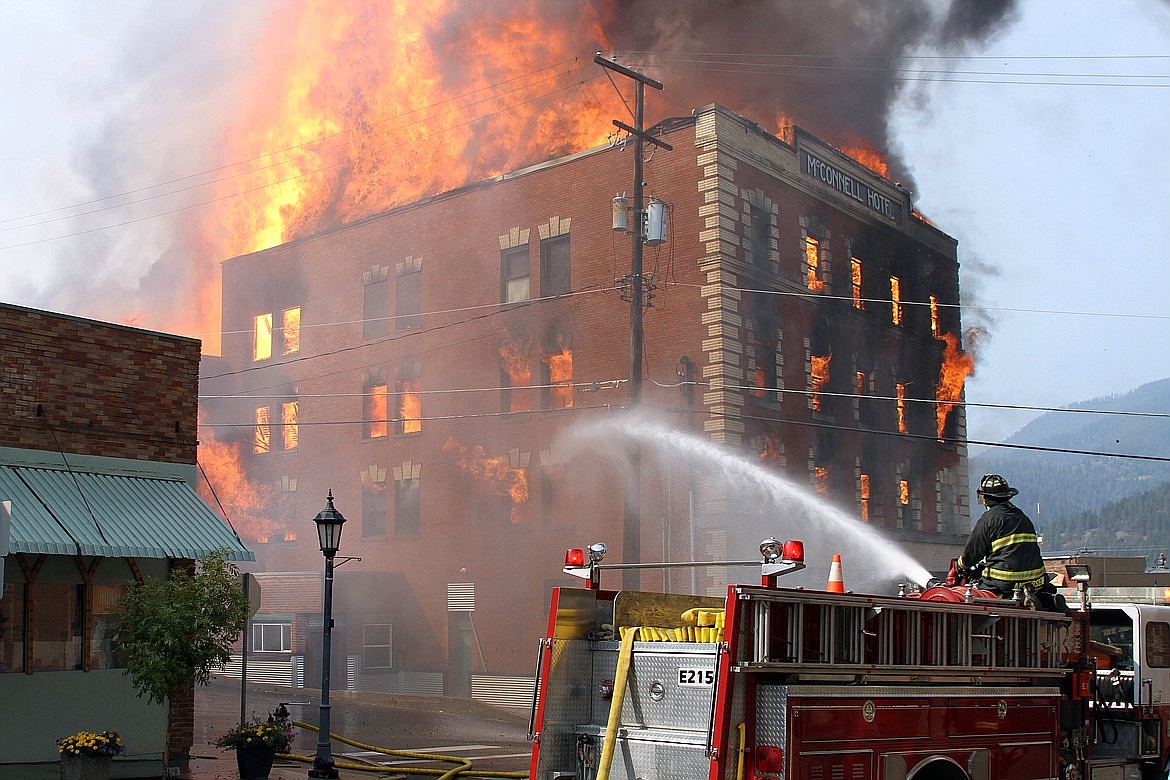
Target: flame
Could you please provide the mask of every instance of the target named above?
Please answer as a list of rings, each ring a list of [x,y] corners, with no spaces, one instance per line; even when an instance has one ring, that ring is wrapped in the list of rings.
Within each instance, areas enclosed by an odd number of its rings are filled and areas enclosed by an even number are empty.
[[[853,137],[844,145],[838,146],[839,150],[857,162],[884,178],[889,178],[889,168],[887,160],[867,141],[858,137]]]
[[[282,326],[283,354],[287,355],[299,352],[300,348],[300,329],[301,311],[299,307],[283,310],[282,317]]]
[[[807,286],[810,291],[823,292],[825,288],[825,283],[821,277],[820,260],[820,240],[808,235],[805,240],[805,255],[807,270]]]
[[[822,410],[822,400],[820,392],[828,381],[830,377],[830,364],[832,357],[831,352],[824,356],[810,355],[811,366],[812,410],[817,411]]]
[[[755,396],[759,398],[766,398],[766,372],[763,366],[757,362],[754,371],[754,378]]]
[[[245,541],[264,542],[275,532],[282,534],[277,523],[264,516],[263,512],[271,501],[274,491],[272,487],[249,481],[240,458],[240,443],[220,443],[212,434],[205,432],[200,435],[198,450],[198,463],[205,478],[198,483],[197,492],[207,504],[229,520],[233,528]]]
[[[401,380],[398,384],[398,390],[400,394],[399,403],[399,412],[400,424],[402,433],[412,433],[421,431],[421,398],[419,394],[421,382],[418,378]]]
[[[531,410],[531,361],[529,360],[528,349],[512,341],[508,340],[501,344],[498,350],[501,362],[501,371],[506,375],[509,388],[514,388],[508,393],[509,405],[508,412],[526,412]]]
[[[908,505],[910,501],[910,490],[908,480],[899,480],[899,500],[902,505]]]
[[[444,451],[457,454],[459,467],[473,476],[478,484],[488,489],[495,495],[510,497],[512,504],[511,521],[514,525],[527,521],[527,503],[529,496],[527,475],[524,469],[510,466],[504,457],[488,457],[482,445],[475,445],[469,455],[467,447],[457,441],[454,437],[450,437],[444,445]]]
[[[939,402],[936,407],[937,436],[942,438],[949,414],[962,396],[966,377],[974,373],[974,359],[959,346],[958,336],[945,332],[942,336],[945,346],[936,387],[936,400]]]
[[[782,448],[779,439],[779,434],[775,433],[764,433],[761,437],[762,440],[759,458],[761,462],[771,465],[776,466],[780,465],[780,460]]]
[[[365,400],[366,415],[365,422],[368,427],[368,438],[380,438],[388,435],[388,388],[386,384],[380,384],[369,387],[366,393]]]
[[[814,469],[814,486],[816,491],[820,494],[825,495],[829,495],[829,468],[822,466],[816,466]]]
[[[851,278],[851,287],[853,306],[858,309],[864,309],[864,302],[862,296],[862,272],[861,261],[856,258],[851,258],[850,264]]]
[[[901,302],[900,283],[900,278],[896,276],[890,276],[891,300],[891,322],[896,325],[901,325],[903,320],[903,311]]]
[[[936,295],[929,295],[929,305],[931,329],[931,333],[935,338],[939,338],[940,334],[940,313],[938,299]]]
[[[900,433],[907,433],[906,403],[906,395],[907,385],[903,383],[896,383],[896,402],[897,426]]]
[[[557,342],[558,351],[542,355],[542,361],[547,365],[550,388],[550,407],[556,409],[572,407],[574,402],[572,382],[573,378],[573,357],[572,352],[563,342],[563,338],[558,335]]]
[[[244,175],[224,176],[220,197],[232,196],[210,217],[209,225],[227,225],[223,257],[267,248],[331,224],[348,221],[543,160],[600,144],[612,131],[608,81],[597,77],[591,59],[576,59],[579,52],[609,48],[594,4],[580,3],[560,9],[551,24],[538,7],[508,15],[490,12],[471,14],[462,4],[431,0],[394,4],[371,0],[308,0],[277,6],[256,56],[258,67],[242,104],[247,107],[226,138],[226,159],[252,161]]]
[[[295,401],[281,403],[281,414],[283,445],[284,450],[295,450],[299,443],[299,403]]]

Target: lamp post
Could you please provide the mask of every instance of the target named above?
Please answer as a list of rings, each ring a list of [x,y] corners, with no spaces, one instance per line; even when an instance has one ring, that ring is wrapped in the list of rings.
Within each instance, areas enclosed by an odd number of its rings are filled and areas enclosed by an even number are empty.
[[[335,780],[339,777],[331,751],[329,689],[332,616],[332,589],[334,566],[334,557],[338,550],[343,525],[347,520],[333,507],[333,497],[330,489],[327,498],[327,506],[313,518],[317,528],[320,548],[325,558],[323,608],[322,670],[319,715],[319,736],[313,766],[307,774],[312,778],[327,778]]]

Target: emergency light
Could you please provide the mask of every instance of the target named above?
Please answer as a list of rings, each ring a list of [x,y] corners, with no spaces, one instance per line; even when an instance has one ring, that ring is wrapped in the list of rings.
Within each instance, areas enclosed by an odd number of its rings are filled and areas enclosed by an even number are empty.
[[[787,540],[783,546],[783,559],[790,561],[804,562],[805,557],[803,542],[798,540]]]
[[[580,548],[571,548],[566,550],[564,567],[580,567],[585,565],[585,557],[584,550]]]

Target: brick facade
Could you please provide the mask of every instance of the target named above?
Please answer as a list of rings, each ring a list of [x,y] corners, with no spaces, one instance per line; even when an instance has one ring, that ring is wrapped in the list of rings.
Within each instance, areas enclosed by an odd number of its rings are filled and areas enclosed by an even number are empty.
[[[632,148],[618,145],[545,163],[223,263],[223,357],[204,366],[208,432],[239,445],[248,476],[259,486],[285,486],[265,509],[267,542],[255,546],[259,563],[273,570],[319,570],[321,562],[311,521],[331,488],[347,523],[340,555],[362,556],[361,569],[399,573],[398,592],[368,594],[394,623],[399,667],[445,670],[448,583],[475,583],[475,627],[483,655],[472,671],[530,674],[534,638],[542,632],[548,587],[575,583],[559,574],[564,548],[604,540],[613,560],[750,558],[759,539],[744,544],[757,527],[799,536],[802,518],[756,517],[747,491],[687,461],[642,448],[640,551],[622,551],[626,439],[597,437],[580,446],[568,434],[580,423],[613,421],[629,397],[630,310],[620,283],[630,264],[630,236],[612,229],[612,199],[631,188]],[[858,519],[864,504],[868,520],[936,566],[950,555],[967,528],[962,406],[955,407],[942,436],[936,436],[933,398],[943,347],[932,327],[959,333],[957,252],[954,240],[911,213],[908,195],[800,130],[784,141],[715,105],[663,126],[673,152],[655,148],[645,165],[646,192],[669,205],[667,241],[645,249],[644,267],[654,298],[646,313],[643,402],[660,430],[686,431],[768,467]],[[281,322],[286,309],[300,315],[292,348],[255,358],[256,321]],[[559,280],[542,259],[557,238],[569,241],[571,294],[547,295]],[[802,152],[811,150],[855,183],[829,187],[802,169]],[[550,367],[562,347],[571,352],[572,405],[556,394]],[[422,410],[418,431],[403,425],[398,402],[416,381]],[[370,426],[369,388],[387,387],[387,431]],[[489,471],[505,483],[522,471],[528,492],[513,500],[487,481]],[[296,404],[296,446],[282,446],[280,408]],[[421,301],[397,300],[399,276],[421,273]],[[360,653],[359,629],[340,615],[335,640]],[[255,446],[252,424],[260,407],[272,422],[264,446]],[[903,322],[891,322],[891,276],[900,277]],[[642,574],[643,586],[678,585],[692,575]],[[724,574],[695,574],[700,590],[719,591]],[[832,357],[824,384],[813,388],[813,363]],[[852,260],[862,263],[861,306],[854,303]],[[417,485],[418,519],[413,518],[404,481]],[[380,310],[390,319],[382,331],[369,323]],[[521,382],[508,373],[518,358]],[[930,296],[944,304],[931,316]],[[617,458],[589,456],[612,449]]]

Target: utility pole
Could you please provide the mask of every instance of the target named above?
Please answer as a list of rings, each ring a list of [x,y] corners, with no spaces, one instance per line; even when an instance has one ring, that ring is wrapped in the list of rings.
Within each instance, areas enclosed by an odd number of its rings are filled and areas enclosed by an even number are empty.
[[[598,52],[593,60],[599,65],[632,79],[635,83],[636,96],[633,127],[614,119],[613,124],[631,135],[634,140],[633,225],[631,231],[630,311],[629,404],[632,411],[641,401],[643,378],[643,315],[646,287],[643,275],[644,213],[644,191],[643,170],[644,143],[650,143],[666,150],[673,149],[670,145],[646,134],[644,130],[644,90],[647,85],[659,90],[664,89],[661,83],[604,57]],[[639,506],[641,490],[640,470],[641,466],[640,450],[635,443],[631,459],[631,486],[626,492],[623,533],[623,550],[626,563],[640,563],[641,530]],[[625,569],[623,573],[623,588],[635,590],[640,586],[639,569]]]

